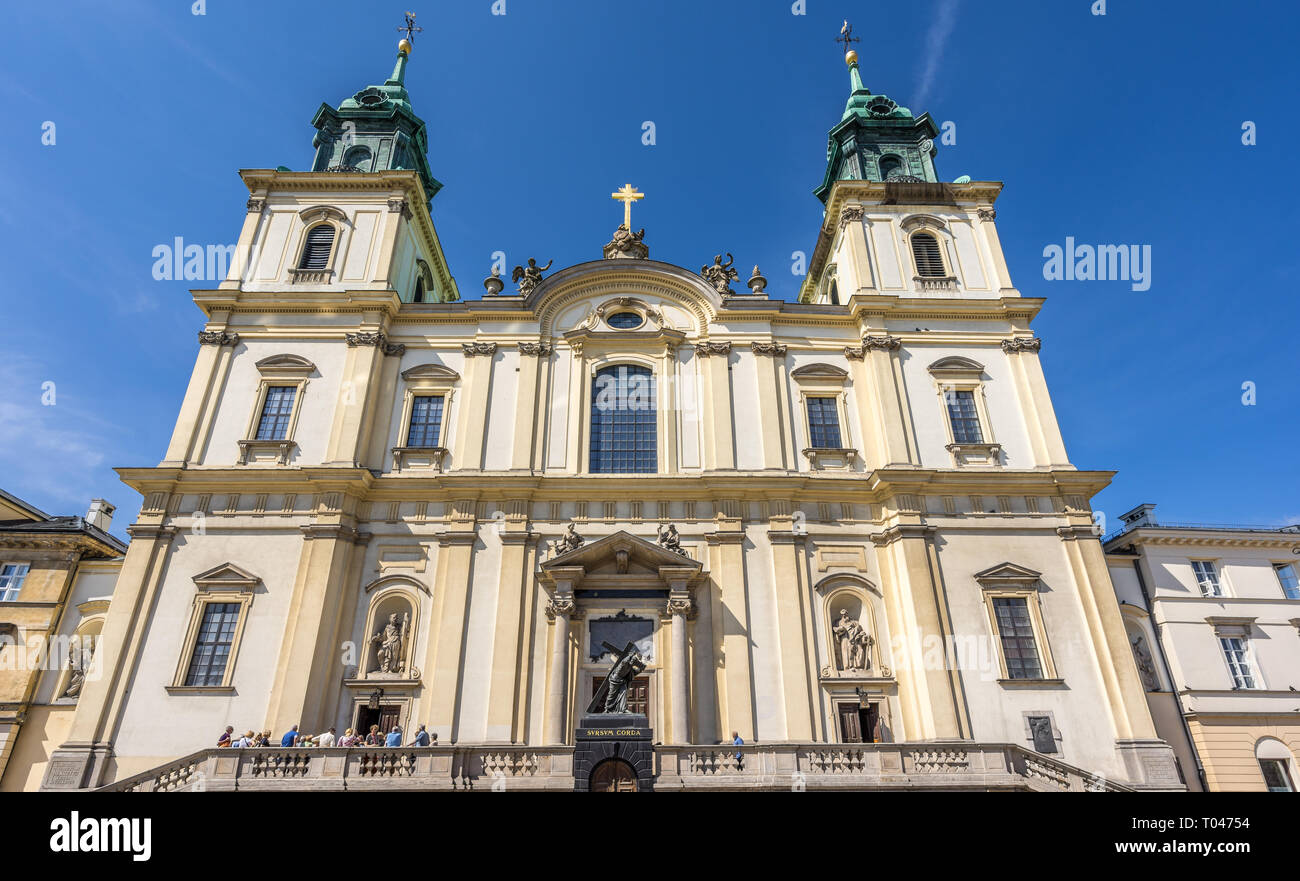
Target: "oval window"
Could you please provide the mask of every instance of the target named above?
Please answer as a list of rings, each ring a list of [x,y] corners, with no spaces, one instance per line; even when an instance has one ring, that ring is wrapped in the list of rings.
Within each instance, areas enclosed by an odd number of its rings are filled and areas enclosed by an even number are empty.
[[[613,314],[607,318],[607,324],[611,327],[618,329],[632,329],[640,326],[643,322],[642,318],[638,313],[627,311]]]

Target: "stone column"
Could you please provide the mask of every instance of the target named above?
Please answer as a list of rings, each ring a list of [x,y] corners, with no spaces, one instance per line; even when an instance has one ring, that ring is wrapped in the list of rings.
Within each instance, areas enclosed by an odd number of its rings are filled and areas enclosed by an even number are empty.
[[[552,583],[553,597],[547,607],[547,616],[553,623],[552,646],[546,705],[545,745],[562,745],[567,742],[567,717],[569,687],[570,627],[577,608],[572,592],[584,573],[582,567],[563,567],[550,571],[548,576]]]
[[[689,684],[690,660],[687,649],[687,620],[695,614],[689,587],[689,578],[695,573],[691,570],[677,572],[661,567],[660,574],[669,585],[669,597],[666,610],[671,619],[670,698],[671,728],[665,742],[685,744],[690,742]]]

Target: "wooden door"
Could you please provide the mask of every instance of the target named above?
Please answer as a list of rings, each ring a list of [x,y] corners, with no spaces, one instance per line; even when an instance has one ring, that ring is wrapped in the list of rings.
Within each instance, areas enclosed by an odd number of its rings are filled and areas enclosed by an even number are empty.
[[[589,790],[593,792],[634,792],[638,791],[635,771],[629,763],[620,759],[612,758],[600,762],[591,773]]]
[[[400,712],[400,706],[392,705],[381,705],[379,712],[379,723],[381,732],[386,736],[392,730],[394,726],[399,724]]]
[[[840,724],[841,742],[846,743],[863,743],[863,734],[861,722],[860,709],[857,704],[842,703],[837,705]]]

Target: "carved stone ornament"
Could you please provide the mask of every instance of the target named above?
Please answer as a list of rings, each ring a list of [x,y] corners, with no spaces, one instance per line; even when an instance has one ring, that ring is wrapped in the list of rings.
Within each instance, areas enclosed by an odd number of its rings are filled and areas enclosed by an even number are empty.
[[[747,283],[752,295],[765,295],[765,289],[767,284],[767,280],[761,273],[758,266],[755,265],[751,276]]]
[[[838,225],[842,229],[851,223],[861,222],[865,215],[864,209],[859,206],[851,206],[844,209],[840,216]]]
[[[498,347],[497,343],[493,342],[477,342],[473,343],[462,343],[462,350],[467,357],[472,357],[478,355],[485,355],[489,356],[494,355]]]
[[[200,331],[198,334],[198,340],[201,345],[218,345],[216,346],[237,345],[240,336],[234,332],[215,331]]]
[[[404,354],[406,350],[405,344],[385,342],[383,346],[384,354],[390,356],[400,356]]]
[[[901,339],[887,334],[885,335],[869,335],[864,337],[862,341],[863,348],[868,351],[876,349],[891,351],[899,349],[901,345]]]
[[[730,282],[740,279],[738,273],[734,268],[734,259],[731,254],[727,253],[727,263],[723,263],[721,255],[715,255],[713,264],[709,266],[703,266],[700,271],[700,275],[707,281],[721,294],[731,294]]]
[[[603,255],[605,259],[629,258],[642,259],[648,258],[648,247],[643,242],[645,228],[633,233],[626,225],[620,225],[614,233],[611,241],[604,246]]]
[[[676,615],[681,615],[689,617],[693,615],[695,610],[693,602],[690,597],[670,597],[666,606],[666,612],[669,616]]]
[[[378,347],[383,346],[386,342],[386,335],[382,332],[357,332],[345,334],[347,345],[351,347],[374,346]]]
[[[1027,352],[1036,352],[1040,350],[1041,346],[1041,339],[1037,338],[1014,338],[1001,341],[1001,346],[1004,352],[1010,353]]]
[[[551,267],[553,260],[548,262],[545,266],[538,267],[535,258],[530,257],[526,266],[516,266],[512,273],[512,281],[518,285],[519,293],[526,296],[543,280],[543,273]]]
[[[754,354],[758,355],[781,356],[785,356],[787,352],[788,348],[785,344],[752,342],[751,347]]]
[[[703,357],[707,357],[711,355],[729,355],[732,348],[732,343],[728,341],[722,342],[700,342],[695,344],[695,351],[697,356]]]
[[[864,360],[866,350],[865,347],[860,346],[856,347],[845,347],[843,351],[846,358],[850,360],[855,360],[860,361]]]
[[[552,346],[548,343],[542,342],[538,343],[528,342],[521,342],[518,346],[519,352],[524,355],[537,356],[549,356],[553,351]]]
[[[254,197],[248,199],[246,203],[246,209],[248,213],[260,213],[265,209],[266,201],[264,198],[258,198]]]
[[[558,597],[548,602],[546,610],[548,617],[553,620],[555,617],[572,615],[576,609],[576,604],[572,597]]]
[[[567,526],[564,534],[556,542],[553,547],[557,556],[579,548],[585,544],[585,540],[581,535],[577,533],[574,523],[570,522]]]
[[[410,219],[412,215],[408,205],[407,200],[398,198],[388,200],[389,213],[400,213],[404,219]]]
[[[675,525],[670,523],[660,527],[658,531],[658,545],[663,548],[683,556],[688,556],[687,551],[681,547],[680,542],[679,535]]]
[[[983,221],[992,221],[996,219],[996,210],[991,208],[982,208],[977,211],[977,216]]]

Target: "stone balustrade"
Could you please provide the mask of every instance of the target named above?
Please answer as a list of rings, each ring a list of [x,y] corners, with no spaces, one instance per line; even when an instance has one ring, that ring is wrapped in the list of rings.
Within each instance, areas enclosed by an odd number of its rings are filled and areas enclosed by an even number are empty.
[[[783,743],[779,744],[655,746],[655,790],[821,790],[844,789],[911,790],[1132,791],[1127,787],[1017,745],[946,742],[866,744]],[[403,747],[205,749],[145,773],[102,787],[101,791],[420,790],[573,791],[573,748],[568,746],[457,746]]]

